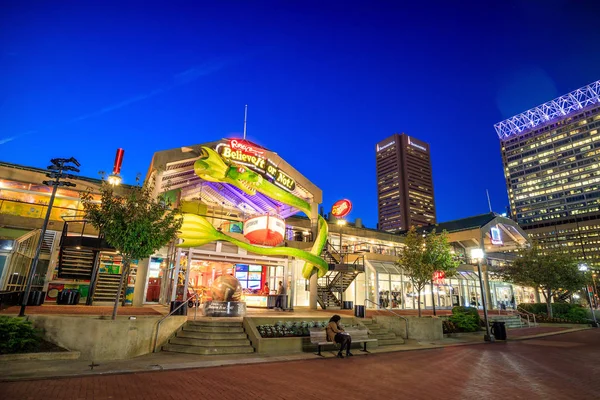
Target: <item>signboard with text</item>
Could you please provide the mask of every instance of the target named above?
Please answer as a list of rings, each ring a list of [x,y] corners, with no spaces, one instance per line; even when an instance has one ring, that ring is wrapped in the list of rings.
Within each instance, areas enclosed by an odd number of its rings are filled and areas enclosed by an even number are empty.
[[[239,165],[244,165],[255,171],[274,184],[290,192],[294,190],[296,186],[295,180],[283,171],[273,162],[266,157],[266,151],[249,142],[239,139],[232,139],[227,142],[221,143],[216,147],[216,151],[225,159]]]

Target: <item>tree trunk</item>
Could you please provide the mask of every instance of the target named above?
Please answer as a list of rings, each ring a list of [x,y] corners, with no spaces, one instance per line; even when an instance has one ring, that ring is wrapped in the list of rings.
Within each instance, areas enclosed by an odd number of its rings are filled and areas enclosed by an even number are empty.
[[[121,302],[121,306],[125,306],[126,302],[126,297],[127,287],[129,279],[129,275],[131,270],[130,266],[130,262],[126,271],[125,276],[123,287],[121,293],[123,297],[122,301]]]
[[[547,294],[546,298],[547,304],[547,313],[549,317],[553,317],[552,304],[551,305],[552,298],[551,293],[551,289],[547,289]]]
[[[112,320],[115,320],[117,315],[117,311],[119,303],[120,295],[123,289],[123,286],[125,278],[129,265],[129,260],[124,258],[123,257],[123,262],[121,276],[118,291],[117,291],[113,309],[112,316]]]
[[[418,300],[418,317],[421,317],[421,305],[420,301],[421,297],[421,290],[418,290],[418,296],[417,294]]]

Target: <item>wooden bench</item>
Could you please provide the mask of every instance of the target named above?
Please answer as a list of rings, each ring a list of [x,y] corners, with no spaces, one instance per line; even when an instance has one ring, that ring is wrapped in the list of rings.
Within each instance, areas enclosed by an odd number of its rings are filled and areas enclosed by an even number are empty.
[[[350,335],[353,343],[363,343],[363,348],[364,349],[360,350],[368,353],[367,346],[367,342],[376,342],[378,339],[372,339],[368,338],[368,330],[366,329],[352,328],[344,328],[346,333]],[[326,334],[326,330],[323,328],[310,328],[310,339],[311,343],[318,346],[318,351],[317,355],[322,356],[321,351],[321,347],[327,345],[333,345],[337,346],[338,344],[334,342],[327,341]]]

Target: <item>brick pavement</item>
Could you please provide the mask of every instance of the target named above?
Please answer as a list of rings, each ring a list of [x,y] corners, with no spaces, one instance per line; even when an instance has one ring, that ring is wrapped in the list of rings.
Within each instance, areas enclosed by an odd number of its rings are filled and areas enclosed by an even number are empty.
[[[5,400],[46,399],[189,399],[234,400],[255,399],[321,399],[331,397],[343,399],[393,399],[402,398],[421,399],[441,398],[472,399],[504,398],[511,399],[544,399],[600,398],[597,385],[600,369],[600,330],[588,330],[535,340],[456,347],[433,350],[380,354],[344,359],[328,359],[213,368],[48,380],[0,383],[0,398]]]

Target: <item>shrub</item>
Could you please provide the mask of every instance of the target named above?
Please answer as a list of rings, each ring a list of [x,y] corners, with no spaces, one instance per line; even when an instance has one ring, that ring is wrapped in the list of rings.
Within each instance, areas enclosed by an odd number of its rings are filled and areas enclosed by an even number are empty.
[[[485,323],[481,318],[479,314],[478,308],[472,307],[457,306],[452,308],[452,314],[461,313],[472,315],[477,322],[479,326],[484,327]]]
[[[33,327],[30,321],[20,318],[1,316],[0,319],[0,354],[32,352],[38,349],[41,341],[40,332]]]
[[[454,323],[448,320],[444,320],[442,321],[443,325],[443,333],[445,334],[449,334],[458,332],[458,329]]]
[[[525,304],[519,304],[520,309],[536,314],[538,322],[572,323],[586,323],[587,313],[586,309],[578,304],[560,303],[553,303],[551,304],[553,312],[553,318],[548,318],[546,303],[523,303]]]
[[[479,322],[480,318],[478,314],[476,316],[471,313],[456,312],[455,313],[453,309],[453,315],[449,316],[449,321],[455,325],[459,332],[474,332],[478,330],[480,326]]]

